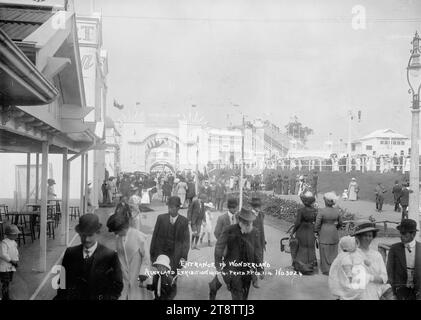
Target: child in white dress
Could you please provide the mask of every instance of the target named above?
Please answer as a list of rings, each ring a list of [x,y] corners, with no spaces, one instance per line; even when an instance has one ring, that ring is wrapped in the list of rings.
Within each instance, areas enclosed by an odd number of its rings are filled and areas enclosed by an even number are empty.
[[[202,243],[204,238],[205,234],[207,234],[208,240],[208,246],[211,247],[211,242],[212,222],[212,216],[211,209],[215,209],[214,208],[213,204],[210,202],[204,204],[205,210],[205,219],[203,220],[202,227],[202,233],[200,239],[200,243]]]

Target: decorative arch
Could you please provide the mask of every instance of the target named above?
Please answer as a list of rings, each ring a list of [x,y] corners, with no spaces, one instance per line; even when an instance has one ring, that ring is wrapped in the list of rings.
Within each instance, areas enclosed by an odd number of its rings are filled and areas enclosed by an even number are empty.
[[[174,173],[175,173],[175,169],[173,165],[171,163],[164,161],[158,161],[154,163],[153,162],[152,166],[151,166],[149,171],[152,172],[153,169],[160,166],[167,167]]]
[[[145,148],[146,152],[147,152],[155,148],[157,148],[161,146],[165,143],[174,145],[174,149],[178,147],[180,143],[180,141],[179,137],[173,134],[169,133],[154,133],[145,138],[141,143],[145,145]]]

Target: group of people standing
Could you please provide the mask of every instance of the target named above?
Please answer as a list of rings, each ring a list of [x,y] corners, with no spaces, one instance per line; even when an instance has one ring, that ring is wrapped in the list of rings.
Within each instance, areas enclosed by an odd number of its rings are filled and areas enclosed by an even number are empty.
[[[285,195],[300,195],[306,190],[311,189],[317,196],[318,178],[318,172],[314,170],[310,176],[297,174],[290,174],[292,175],[285,174],[282,178],[282,174],[278,174],[277,178],[273,177],[272,178],[274,189],[274,194]]]

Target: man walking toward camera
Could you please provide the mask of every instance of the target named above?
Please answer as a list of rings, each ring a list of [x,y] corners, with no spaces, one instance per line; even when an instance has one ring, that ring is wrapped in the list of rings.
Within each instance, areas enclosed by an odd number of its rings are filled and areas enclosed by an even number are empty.
[[[387,267],[388,278],[394,294],[398,300],[421,300],[421,243],[415,240],[417,229],[416,221],[411,219],[404,219],[397,228],[400,232],[401,242],[393,245],[391,247],[388,254]]]
[[[120,296],[123,288],[123,284],[121,266],[116,252],[109,249],[98,242],[101,226],[98,217],[94,214],[89,213],[80,217],[79,224],[74,228],[81,238],[81,244],[67,249],[63,257],[62,266],[65,272],[65,288],[57,290],[56,300],[117,300]]]
[[[253,226],[253,221],[257,218],[252,212],[243,208],[238,215],[238,223],[226,227],[217,241],[215,249],[215,266],[217,271],[222,273],[222,277],[232,295],[232,300],[247,300],[250,288],[253,278],[257,277],[257,273],[260,273],[260,278],[263,279],[263,267],[262,250],[260,246],[260,241],[258,231]],[[254,263],[255,267],[250,266]]]

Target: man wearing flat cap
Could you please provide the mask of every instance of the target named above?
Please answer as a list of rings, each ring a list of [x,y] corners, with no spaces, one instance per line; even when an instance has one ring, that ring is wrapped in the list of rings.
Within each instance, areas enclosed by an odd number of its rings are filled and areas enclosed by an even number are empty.
[[[88,213],[80,217],[79,224],[74,228],[81,238],[81,244],[68,248],[65,253],[61,264],[65,272],[65,288],[61,288],[57,290],[56,300],[117,300],[122,292],[123,286],[121,266],[116,252],[98,243],[98,239],[101,227],[97,214]]]
[[[417,229],[417,224],[415,220],[409,219],[404,219],[397,228],[400,232],[401,242],[392,245],[388,253],[387,266],[387,270],[389,282],[392,286],[392,289],[394,294],[398,300],[421,300],[421,243],[415,240]]]
[[[190,235],[187,218],[178,214],[182,202],[178,196],[171,196],[168,200],[168,213],[159,215],[156,222],[154,229],[150,247],[150,257],[152,261],[155,261],[159,255],[167,255],[170,259],[171,270],[176,274],[177,272],[177,268],[182,268],[181,261],[183,260],[187,260],[190,244]]]
[[[243,208],[238,215],[238,223],[226,227],[217,241],[215,249],[215,266],[217,271],[222,273],[222,277],[232,295],[232,300],[247,300],[250,288],[253,278],[259,275],[263,280],[263,264],[262,251],[259,236],[257,229],[253,227],[253,221],[257,218],[252,212]]]

